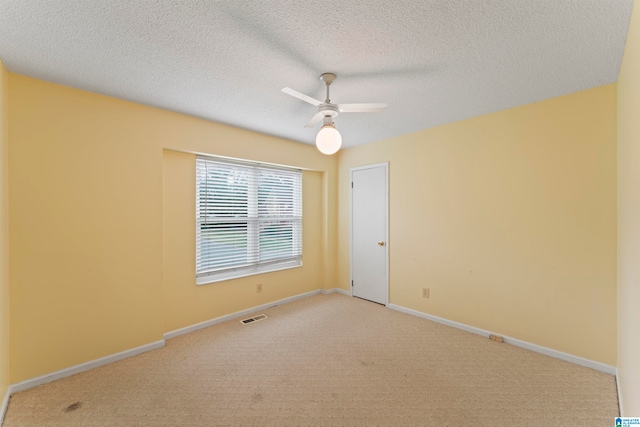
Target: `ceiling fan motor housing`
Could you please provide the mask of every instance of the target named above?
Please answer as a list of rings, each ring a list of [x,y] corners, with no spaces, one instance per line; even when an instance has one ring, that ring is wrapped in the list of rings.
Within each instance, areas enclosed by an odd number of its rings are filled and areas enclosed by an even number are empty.
[[[339,112],[338,106],[334,104],[326,103],[322,104],[317,107],[319,112],[322,112],[325,117],[332,117],[332,118],[337,116]]]

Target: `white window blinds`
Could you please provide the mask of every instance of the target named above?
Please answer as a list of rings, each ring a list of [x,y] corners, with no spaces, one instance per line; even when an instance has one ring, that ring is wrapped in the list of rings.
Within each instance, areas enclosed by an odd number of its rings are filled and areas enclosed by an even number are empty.
[[[302,245],[302,171],[252,164],[226,162],[198,155],[196,162],[196,273],[199,284],[301,265]]]

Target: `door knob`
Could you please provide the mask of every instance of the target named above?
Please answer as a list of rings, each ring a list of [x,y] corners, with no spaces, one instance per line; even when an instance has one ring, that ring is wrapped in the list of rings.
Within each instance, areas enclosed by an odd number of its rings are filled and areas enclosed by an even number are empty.
[[[385,242],[383,241],[378,241],[377,245],[378,244],[380,246],[384,246],[385,244]]]

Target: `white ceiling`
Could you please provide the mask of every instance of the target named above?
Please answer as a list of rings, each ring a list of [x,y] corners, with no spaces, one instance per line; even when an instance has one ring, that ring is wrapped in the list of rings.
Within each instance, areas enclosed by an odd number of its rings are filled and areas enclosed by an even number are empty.
[[[304,127],[316,108],[279,91],[286,85],[323,101],[323,87],[318,75],[327,71],[339,76],[330,89],[333,103],[387,102],[385,113],[343,113],[334,120],[348,147],[617,81],[634,0],[345,0],[338,2],[291,0],[216,1],[194,0],[0,0],[0,57],[9,71],[265,133],[312,144],[318,130]]]

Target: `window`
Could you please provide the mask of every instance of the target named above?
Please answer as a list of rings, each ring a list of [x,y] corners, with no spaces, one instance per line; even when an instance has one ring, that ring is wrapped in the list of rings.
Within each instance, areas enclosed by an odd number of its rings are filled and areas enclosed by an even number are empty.
[[[197,283],[201,284],[270,271],[300,266],[302,251],[302,171],[255,164],[228,162],[198,155],[196,162],[196,271]]]

